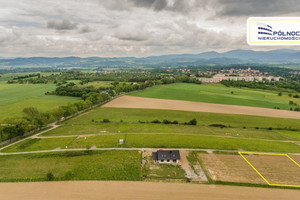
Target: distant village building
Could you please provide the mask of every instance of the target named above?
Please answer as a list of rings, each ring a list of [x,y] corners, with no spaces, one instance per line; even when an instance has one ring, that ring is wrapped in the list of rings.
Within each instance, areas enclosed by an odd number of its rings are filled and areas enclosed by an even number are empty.
[[[156,163],[161,163],[170,164],[175,163],[175,164],[179,162],[180,160],[180,155],[179,150],[160,150],[156,152],[153,152],[152,154],[153,162]]]
[[[281,77],[277,77],[271,76],[266,72],[263,73],[258,70],[254,70],[250,68],[244,69],[235,69],[231,68],[233,69],[223,69],[221,70],[211,78],[199,78],[199,80],[203,83],[218,83],[224,80],[241,81],[245,81],[250,82],[255,81],[259,82],[266,81],[281,81],[279,80],[283,78]],[[209,72],[206,73],[209,74]]]
[[[218,74],[210,78],[199,78],[199,82],[200,81],[203,83],[218,83],[222,81],[223,80],[241,81],[245,81],[249,82],[256,81],[260,82],[265,80],[272,81],[279,81],[281,77],[265,76],[227,76],[223,74]]]

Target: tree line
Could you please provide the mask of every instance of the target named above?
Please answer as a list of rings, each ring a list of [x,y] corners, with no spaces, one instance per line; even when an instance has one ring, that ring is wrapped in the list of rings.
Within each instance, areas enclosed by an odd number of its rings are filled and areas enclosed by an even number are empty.
[[[293,90],[297,92],[300,92],[300,83],[295,81],[287,81],[269,82],[271,81],[255,82],[256,81],[249,82],[241,80],[242,81],[226,80],[222,80],[221,83],[222,84],[228,87],[246,87],[256,89],[278,90],[287,89]]]
[[[20,118],[9,119],[5,120],[5,124],[2,126],[0,126],[0,135],[1,141],[7,140],[16,137],[20,136],[24,136],[24,134],[33,130],[40,129],[46,125],[53,122],[62,120],[66,117],[71,116],[76,113],[91,107],[91,106],[105,102],[111,98],[108,94],[104,93],[96,93],[92,93],[86,94],[82,100],[74,103],[70,103],[47,112],[40,112],[37,108],[33,107],[24,108],[23,111],[24,116]]]

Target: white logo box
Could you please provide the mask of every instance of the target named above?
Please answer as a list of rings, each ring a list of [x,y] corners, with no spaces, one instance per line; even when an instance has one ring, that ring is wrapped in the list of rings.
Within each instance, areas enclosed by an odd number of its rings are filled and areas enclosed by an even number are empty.
[[[247,19],[247,41],[249,45],[273,46],[289,46],[300,45],[300,17],[252,17]]]

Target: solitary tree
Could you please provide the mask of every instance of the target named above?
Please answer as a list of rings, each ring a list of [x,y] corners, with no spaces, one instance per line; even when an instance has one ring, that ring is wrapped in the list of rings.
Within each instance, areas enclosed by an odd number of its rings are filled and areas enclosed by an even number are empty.
[[[189,124],[192,125],[197,125],[197,121],[194,117],[194,119],[190,120]]]
[[[48,172],[46,176],[46,178],[49,182],[50,181],[54,179],[54,176],[52,172]]]

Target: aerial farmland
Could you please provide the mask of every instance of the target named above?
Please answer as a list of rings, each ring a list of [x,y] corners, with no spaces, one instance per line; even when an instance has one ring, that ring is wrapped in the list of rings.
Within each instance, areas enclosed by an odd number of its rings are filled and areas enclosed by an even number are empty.
[[[84,199],[127,200],[203,200],[299,200],[300,194],[300,56],[299,41],[300,13],[300,0],[272,1],[216,0],[208,1],[184,0],[115,0],[57,1],[10,0],[0,2],[0,183],[0,200],[80,200]]]

